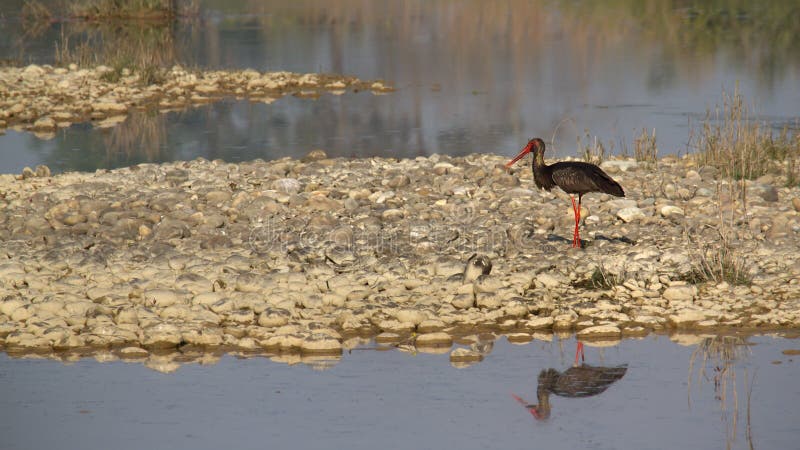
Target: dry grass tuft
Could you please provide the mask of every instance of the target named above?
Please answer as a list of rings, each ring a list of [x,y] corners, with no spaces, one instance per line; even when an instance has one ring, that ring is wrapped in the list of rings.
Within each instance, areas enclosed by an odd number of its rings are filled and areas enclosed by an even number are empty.
[[[657,160],[658,151],[656,141],[656,131],[653,127],[651,135],[643,128],[640,135],[634,138],[634,156],[637,161],[649,163],[655,163]]]
[[[584,130],[587,143],[585,144],[579,134],[577,141],[579,152],[583,156],[584,161],[595,164],[601,164],[606,158],[607,153],[604,144],[596,136],[592,137],[588,130]],[[611,153],[613,153],[613,141],[612,143]]]
[[[624,271],[618,274],[613,273],[601,263],[598,263],[589,277],[585,279],[574,282],[572,286],[579,288],[586,289],[607,290],[611,289],[615,286],[621,285],[627,278],[627,273]]]
[[[717,283],[726,282],[732,285],[751,285],[753,280],[750,270],[750,266],[745,256],[732,246],[730,242],[724,239],[719,239],[721,241],[706,245],[700,250],[692,271],[686,279],[692,283],[711,282]]]
[[[768,173],[785,174],[791,182],[796,182],[795,168],[800,157],[800,135],[790,133],[786,126],[778,133],[774,133],[774,127],[767,121],[761,121],[754,119],[737,86],[732,95],[723,91],[723,108],[718,107],[712,112],[708,111],[699,131],[693,129],[691,134],[699,136],[696,145],[698,164],[716,167],[723,175],[737,179],[753,179]]]
[[[140,83],[144,85],[163,83],[166,67],[175,63],[176,57],[174,38],[167,27],[121,27],[113,30],[107,30],[103,28],[94,28],[85,31],[74,45],[69,36],[62,33],[61,39],[56,43],[55,56],[56,64],[64,66],[74,63],[81,67],[89,67],[102,64],[111,67],[112,71],[107,72],[102,76],[106,81],[115,82],[121,78],[126,68],[137,75]]]

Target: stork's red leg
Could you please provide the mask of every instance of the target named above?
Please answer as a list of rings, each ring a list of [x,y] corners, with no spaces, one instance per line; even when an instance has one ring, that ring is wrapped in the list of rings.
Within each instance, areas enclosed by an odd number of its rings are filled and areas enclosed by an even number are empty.
[[[570,196],[572,202],[573,210],[575,218],[575,226],[573,236],[572,248],[580,247],[579,232],[579,228],[578,230],[579,224],[580,211],[576,204],[573,196]]]
[[[585,358],[583,344],[582,342],[578,341],[576,349],[575,361],[574,365],[578,365],[579,355],[580,357],[581,362],[585,361]]]
[[[582,194],[579,194],[579,198],[577,207],[576,212],[576,219],[575,238],[575,242],[577,243],[576,247],[579,248],[581,247],[581,242],[579,232],[579,227],[581,216],[581,206]]]

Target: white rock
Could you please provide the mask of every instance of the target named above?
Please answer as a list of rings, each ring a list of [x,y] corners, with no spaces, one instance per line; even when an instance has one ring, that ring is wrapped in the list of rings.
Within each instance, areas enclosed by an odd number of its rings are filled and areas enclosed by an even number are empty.
[[[705,320],[706,315],[703,311],[697,310],[684,310],[676,314],[669,316],[669,321],[677,327],[686,327]]]
[[[174,325],[165,323],[161,323],[144,329],[142,333],[142,344],[146,346],[165,347],[169,347],[178,345],[182,339],[179,329]]]
[[[260,314],[258,319],[258,323],[260,326],[272,328],[286,325],[291,317],[291,313],[288,310],[279,308],[268,308]]]
[[[581,329],[577,334],[578,336],[583,338],[604,337],[615,337],[621,335],[621,330],[617,326],[613,325],[599,325]]]
[[[476,304],[479,308],[486,309],[494,309],[498,308],[502,306],[502,298],[497,295],[489,293],[480,293],[476,295]]]
[[[255,315],[253,311],[245,309],[238,310],[232,311],[227,314],[226,319],[228,322],[232,322],[238,324],[248,324],[252,323],[255,319]]]
[[[400,322],[405,322],[412,323],[416,326],[428,318],[428,315],[421,311],[416,309],[405,308],[398,310],[395,314],[396,319]]]
[[[448,334],[443,332],[432,332],[418,335],[416,339],[416,346],[435,345],[451,345],[453,341],[453,337]]]
[[[147,357],[150,353],[145,349],[140,347],[130,346],[129,347],[125,347],[118,350],[118,353],[124,358],[140,358]]]
[[[532,329],[548,329],[553,327],[554,321],[554,317],[536,317],[532,318],[525,323],[525,328]]]
[[[302,185],[300,181],[294,178],[280,178],[282,179],[275,180],[272,184],[272,188],[280,192],[288,194],[293,194],[297,193],[302,189]]]
[[[206,292],[195,295],[192,300],[192,304],[199,305],[208,306],[212,305],[223,298],[222,294],[218,292]]]
[[[636,207],[631,207],[629,208],[624,208],[618,211],[616,215],[623,221],[627,223],[647,217],[640,208]]]
[[[635,200],[623,198],[619,198],[617,199],[611,200],[607,202],[603,205],[613,211],[614,210],[618,210],[626,208],[633,208],[637,207],[637,203]]]
[[[548,273],[544,272],[536,275],[535,281],[539,284],[547,288],[555,288],[562,285],[565,281],[563,277],[559,275],[555,275]]]
[[[458,309],[466,309],[470,308],[474,306],[475,302],[474,296],[470,293],[471,294],[459,294],[454,296],[451,302],[452,306]]]
[[[208,307],[213,312],[217,314],[223,314],[228,313],[232,311],[236,308],[236,304],[233,300],[226,298],[222,298]]]
[[[608,160],[601,163],[600,167],[605,170],[614,167],[624,172],[638,168],[638,162],[634,160]]]
[[[340,341],[325,334],[315,333],[303,340],[300,346],[302,353],[314,353],[337,354],[341,353],[342,349],[342,345]]]
[[[671,286],[665,289],[662,295],[663,297],[671,302],[691,302],[694,298],[696,294],[696,287],[687,285],[682,285],[680,286]]]
[[[514,317],[522,317],[528,315],[528,307],[526,303],[522,301],[517,300],[513,300],[506,303],[503,309],[507,315]]]
[[[347,299],[346,296],[333,293],[327,293],[322,295],[322,304],[326,306],[343,307]]]
[[[682,208],[672,205],[666,205],[660,208],[660,215],[666,218],[675,217],[682,217],[686,214]]]
[[[128,106],[124,104],[111,101],[103,101],[91,104],[93,110],[102,112],[108,114],[119,114],[124,113],[128,110]]]
[[[174,304],[176,305],[171,305],[163,309],[159,314],[161,318],[168,319],[177,319],[181,321],[185,321],[192,316],[192,312],[189,306],[181,304]]]
[[[0,313],[10,317],[15,310],[25,305],[26,303],[19,299],[15,298],[11,298],[0,303]]]
[[[153,306],[164,307],[172,305],[178,302],[179,300],[178,294],[174,291],[166,289],[154,289],[145,291],[143,296],[146,306]]]

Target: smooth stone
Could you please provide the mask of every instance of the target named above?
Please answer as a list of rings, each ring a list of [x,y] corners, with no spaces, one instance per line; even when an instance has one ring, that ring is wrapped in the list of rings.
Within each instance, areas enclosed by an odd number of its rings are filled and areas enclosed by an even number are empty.
[[[417,346],[447,345],[447,346],[451,345],[453,341],[453,337],[447,333],[441,332],[433,332],[421,334],[417,336],[415,342]]]
[[[478,308],[485,309],[496,309],[502,307],[503,301],[501,297],[491,293],[478,293],[476,297],[475,303]]]
[[[633,160],[608,160],[601,163],[600,167],[605,170],[614,168],[620,171],[625,172],[637,169],[639,165],[637,161]]]
[[[200,293],[194,296],[192,300],[192,304],[196,305],[200,305],[208,307],[212,305],[220,300],[224,298],[222,294],[218,292],[203,292],[205,293]]]
[[[627,208],[635,208],[638,206],[636,200],[628,199],[616,199],[606,202],[604,206],[608,208],[613,211],[615,210],[619,210]]]
[[[685,216],[685,212],[682,208],[672,205],[665,205],[659,211],[661,215],[666,218],[677,217],[681,217]]]
[[[229,312],[225,317],[227,322],[231,322],[237,324],[248,324],[252,323],[255,319],[255,313],[251,310],[244,309],[240,309]]]
[[[624,208],[620,210],[615,215],[624,222],[628,223],[639,220],[644,219],[646,216],[640,208],[636,207],[632,207],[628,208]]]
[[[143,299],[146,305],[150,306],[165,307],[176,304],[179,300],[179,296],[175,291],[164,289],[154,289],[143,292]]]
[[[530,342],[533,338],[532,334],[519,332],[517,333],[511,333],[506,335],[507,340],[512,343],[520,344]]]
[[[129,347],[124,347],[116,351],[121,357],[126,358],[143,358],[149,356],[150,352],[143,348],[139,347],[131,346],[127,346]]]
[[[417,329],[419,333],[431,333],[436,332],[442,330],[446,328],[446,324],[442,320],[438,319],[426,319],[417,325]]]
[[[302,341],[300,348],[303,353],[313,353],[336,354],[340,354],[342,351],[342,345],[340,341],[325,334],[315,333]]]
[[[27,303],[19,299],[15,298],[11,298],[0,302],[0,313],[6,316],[11,317],[12,313],[16,310],[26,305]]]
[[[475,299],[472,293],[468,294],[459,294],[454,296],[451,302],[452,306],[458,309],[467,309],[473,307],[475,304]]]
[[[549,329],[553,327],[554,323],[554,317],[534,317],[525,322],[525,328],[534,330],[541,329]]]
[[[176,346],[181,343],[182,337],[179,329],[174,325],[166,323],[162,323],[143,329],[142,332],[142,345],[146,347],[171,347]]]
[[[288,194],[295,194],[301,191],[302,185],[300,181],[294,178],[284,178],[276,180],[272,183],[272,188],[280,192]]]
[[[597,337],[601,337],[618,336],[621,334],[621,330],[615,325],[599,325],[595,326],[592,326],[582,329],[577,332],[578,337],[587,339]]]
[[[50,117],[44,117],[36,120],[33,125],[32,129],[39,131],[51,131],[56,129],[57,127],[56,121]]]
[[[543,272],[536,275],[535,279],[536,283],[546,288],[555,288],[560,286],[566,282],[560,275],[555,275]]]
[[[676,327],[681,328],[690,326],[702,321],[706,319],[706,315],[703,311],[697,310],[685,310],[676,314],[670,315],[668,319],[670,323]]]
[[[395,318],[400,322],[408,323],[412,323],[416,326],[428,318],[427,314],[421,311],[414,309],[409,309],[407,308],[398,310],[395,314]]]
[[[268,308],[260,314],[258,318],[258,325],[271,328],[279,327],[287,324],[291,317],[291,313],[287,310],[279,308]]]
[[[671,286],[665,289],[661,296],[671,302],[691,302],[694,298],[696,294],[697,287],[685,285],[680,286]]]

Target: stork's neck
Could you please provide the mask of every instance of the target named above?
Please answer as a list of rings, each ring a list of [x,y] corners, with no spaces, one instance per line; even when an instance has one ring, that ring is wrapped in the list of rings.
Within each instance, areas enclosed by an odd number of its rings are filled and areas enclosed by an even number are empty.
[[[539,151],[535,151],[533,155],[532,162],[532,167],[534,171],[535,171],[544,167],[545,165],[543,154],[545,152]]]

